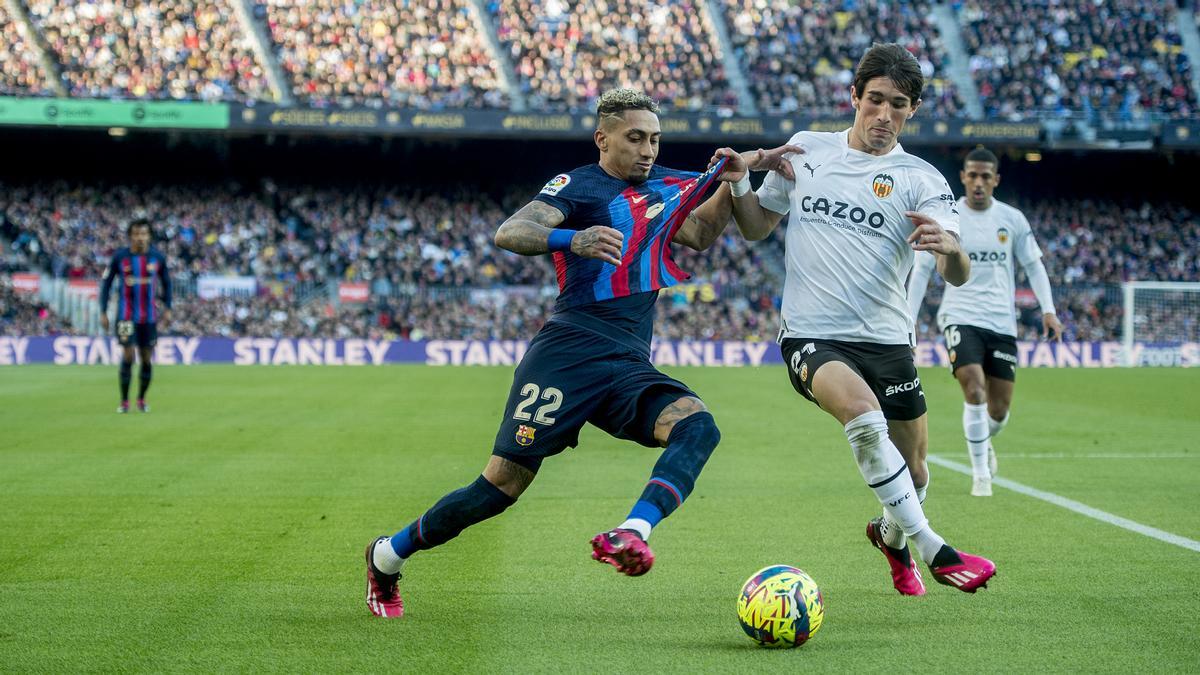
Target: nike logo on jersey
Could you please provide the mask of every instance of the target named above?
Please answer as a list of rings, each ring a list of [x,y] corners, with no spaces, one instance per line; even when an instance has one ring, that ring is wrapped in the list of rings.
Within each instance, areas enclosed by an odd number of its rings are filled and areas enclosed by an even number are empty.
[[[631,197],[631,201],[635,204],[638,204],[645,200],[647,196],[645,195],[638,195]]]

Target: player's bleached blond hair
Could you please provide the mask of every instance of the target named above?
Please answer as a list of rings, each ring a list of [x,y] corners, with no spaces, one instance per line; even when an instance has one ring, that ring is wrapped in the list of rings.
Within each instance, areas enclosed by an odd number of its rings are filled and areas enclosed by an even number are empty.
[[[646,110],[655,114],[659,114],[659,106],[655,101],[643,92],[629,88],[616,88],[604,92],[600,97],[597,103],[597,112],[598,122],[603,122],[611,118],[616,117],[629,110]]]

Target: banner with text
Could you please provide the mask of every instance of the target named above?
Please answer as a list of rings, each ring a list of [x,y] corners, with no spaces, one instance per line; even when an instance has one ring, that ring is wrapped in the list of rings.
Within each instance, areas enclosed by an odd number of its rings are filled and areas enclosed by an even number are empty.
[[[242,365],[347,365],[422,364],[434,366],[512,366],[521,360],[529,343],[525,341],[443,340],[416,341],[359,339],[175,337],[161,336],[154,351],[155,362],[163,365],[215,363]],[[46,364],[114,364],[120,359],[121,349],[115,338],[83,336],[38,336],[34,337],[0,337],[0,365]],[[778,346],[768,342],[719,341],[662,341],[654,342],[652,358],[657,365],[739,367],[783,364]],[[1068,343],[1018,342],[1018,362],[1020,367],[1117,367],[1126,364],[1122,346],[1116,342],[1074,342]],[[1142,366],[1200,366],[1200,342],[1168,344],[1135,343],[1134,360]],[[949,358],[942,344],[922,343],[915,351],[918,366],[948,366]]]
[[[281,107],[267,103],[233,109],[230,120],[231,128],[264,131],[340,132],[409,136],[440,136],[487,138],[590,138],[597,122],[593,113],[517,113],[503,110],[453,109],[433,111],[409,109],[332,109]],[[852,126],[852,118],[766,115],[760,116],[723,116],[715,114],[668,111],[662,114],[660,124],[664,136],[672,139],[702,141],[748,140],[774,142],[785,140],[798,131],[840,131]],[[1037,146],[1042,138],[1042,126],[1039,122],[975,121],[951,119],[918,119],[906,123],[902,138],[906,144],[947,143],[1005,143],[1029,146]]]
[[[115,101],[80,99],[0,97],[0,125],[34,126],[111,127],[182,129],[225,129],[229,127],[230,105],[223,103],[156,101]]]

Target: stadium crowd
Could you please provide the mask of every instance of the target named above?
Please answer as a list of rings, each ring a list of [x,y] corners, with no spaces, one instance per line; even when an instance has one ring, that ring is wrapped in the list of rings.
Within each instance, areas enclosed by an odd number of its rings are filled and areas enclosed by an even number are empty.
[[[937,117],[958,116],[965,108],[947,72],[939,32],[931,16],[931,4],[921,1],[859,0],[855,2],[832,3],[813,0],[722,0],[730,37],[746,71],[759,109],[768,112],[853,116],[849,92],[855,66],[865,51],[883,34],[916,54],[927,81],[925,114]]]
[[[1175,3],[1134,0],[1055,0],[1009,0],[1005,2],[966,1],[958,13],[972,70],[986,114],[1009,119],[1028,118],[1031,113],[1056,113],[1079,112],[1092,119],[1100,114],[1123,121],[1138,118],[1149,112],[1185,117],[1196,112],[1196,98],[1190,82],[1191,67],[1174,21]]]
[[[740,105],[723,57],[720,36],[724,30],[758,108],[764,112],[848,116],[850,74],[864,50],[883,35],[916,53],[927,79],[926,116],[964,116],[966,107],[950,76],[945,46],[929,0],[626,0],[485,0],[480,18],[472,0],[251,0],[251,21],[261,21],[273,56],[301,105],[436,108],[507,108],[510,104],[503,64],[493,55],[486,30],[512,67],[516,87],[535,111],[586,111],[602,89],[618,85],[640,85],[670,109],[734,114]],[[1185,117],[1197,112],[1189,61],[1175,23],[1176,3],[1133,0],[1007,0],[1003,1],[961,0],[953,3],[982,106],[988,116],[1017,120],[1045,114],[1080,114],[1093,119],[1137,120],[1151,115]],[[271,101],[275,98],[246,28],[232,9],[236,0],[20,0],[71,97],[104,98]],[[36,37],[0,6],[0,94],[47,95],[53,92],[31,47]]]
[[[732,115],[738,102],[725,74],[720,47],[704,0],[602,0],[598,2],[571,2],[567,0],[492,0],[487,6],[498,37],[511,56],[522,90],[533,109],[587,111],[603,89],[614,86],[639,86],[667,108],[681,110],[713,110]]]
[[[8,10],[4,5],[0,5],[0,95],[11,96],[38,96],[52,93],[52,89],[46,79],[31,45],[31,36],[26,35],[26,31],[23,25],[13,20]]]
[[[295,97],[311,105],[365,105],[426,108],[459,107],[492,108],[508,105],[499,75],[499,68],[472,20],[468,0],[413,0],[399,3],[389,0],[262,0],[277,59],[292,78]]]
[[[176,99],[211,101],[224,100],[272,100],[263,68],[254,55],[251,45],[227,0],[96,0],[92,2],[74,2],[66,0],[26,0],[31,20],[45,40],[61,69],[70,96],[89,98]]]

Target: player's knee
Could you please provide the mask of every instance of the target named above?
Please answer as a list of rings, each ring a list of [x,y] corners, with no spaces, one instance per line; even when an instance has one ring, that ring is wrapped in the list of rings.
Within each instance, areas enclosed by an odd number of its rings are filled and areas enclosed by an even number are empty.
[[[979,405],[987,402],[986,391],[982,383],[977,384],[973,383],[969,383],[963,387],[965,402],[972,405]]]
[[[1010,404],[1006,401],[989,401],[988,406],[988,412],[989,416],[994,422],[1002,424],[1006,422],[1010,411]]]
[[[542,461],[542,457],[528,457],[493,454],[481,477],[493,486],[515,501],[527,489],[534,479]]]
[[[675,423],[668,437],[668,447],[677,445],[688,449],[690,453],[704,460],[708,458],[719,443],[721,438],[721,434],[711,413],[705,411],[701,411],[688,416]]]
[[[915,488],[922,490],[928,485],[929,479],[929,474],[927,464],[923,461],[914,462],[908,461],[907,464]],[[923,501],[923,493],[919,495],[921,501]]]

